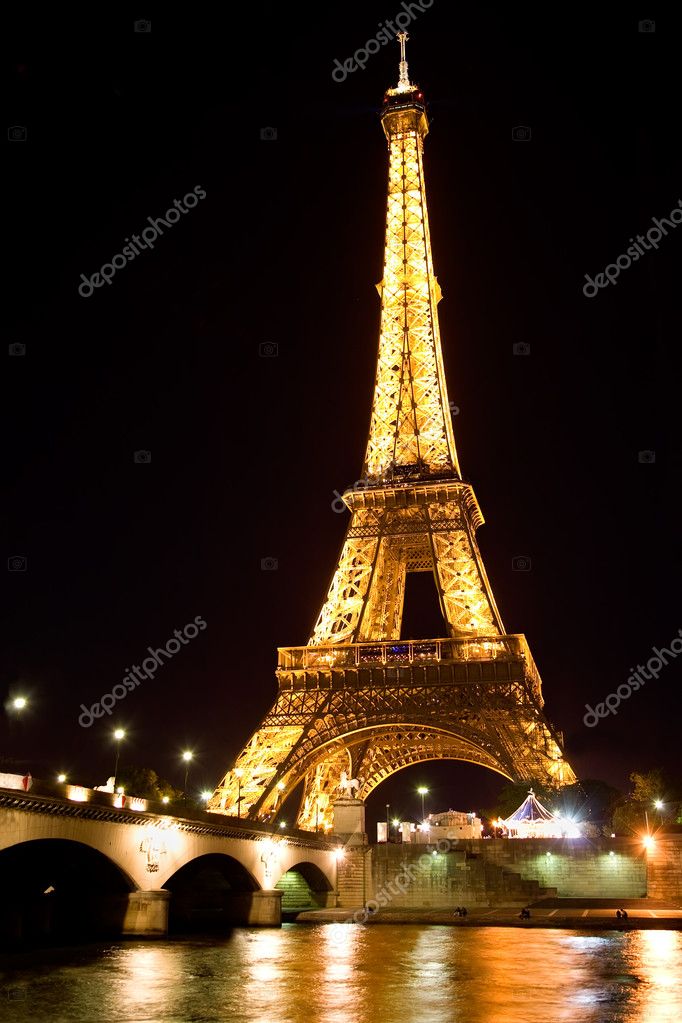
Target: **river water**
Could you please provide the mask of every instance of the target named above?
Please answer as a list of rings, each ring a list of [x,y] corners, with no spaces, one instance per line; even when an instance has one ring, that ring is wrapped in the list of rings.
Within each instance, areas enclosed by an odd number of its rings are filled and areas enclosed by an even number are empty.
[[[662,1023],[682,1019],[682,932],[655,930],[591,934],[576,931],[400,925],[287,925],[279,929],[236,929],[229,937],[117,942],[79,948],[47,950],[4,959],[0,973],[0,1020],[15,1023],[196,1023],[227,1021],[270,1023],[527,1023],[612,1023]]]

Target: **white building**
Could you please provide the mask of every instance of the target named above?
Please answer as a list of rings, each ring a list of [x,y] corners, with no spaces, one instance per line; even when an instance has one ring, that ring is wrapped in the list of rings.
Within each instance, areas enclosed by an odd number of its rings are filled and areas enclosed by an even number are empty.
[[[429,814],[424,823],[416,828],[414,840],[418,843],[436,843],[441,840],[468,839],[481,839],[482,821],[472,812],[462,812],[449,810],[438,814]]]

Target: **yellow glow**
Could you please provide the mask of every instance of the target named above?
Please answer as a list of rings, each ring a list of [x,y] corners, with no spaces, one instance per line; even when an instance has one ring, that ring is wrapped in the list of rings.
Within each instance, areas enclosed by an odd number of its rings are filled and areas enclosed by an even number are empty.
[[[651,835],[645,835],[643,838],[643,844],[646,849],[652,849],[655,845],[655,838]]]
[[[88,801],[89,797],[88,790],[81,786],[69,785],[67,789],[67,798],[73,801],[84,802]]]
[[[57,777],[58,782],[61,783],[65,783],[67,778],[66,774],[62,773],[60,773]]]
[[[122,728],[117,728],[114,732],[114,737],[118,742],[125,738],[125,732]]]
[[[182,754],[182,759],[186,762],[190,762],[193,758],[193,752],[189,751],[184,751]]]
[[[361,783],[351,794],[362,800],[405,759],[386,751],[395,737],[380,733],[373,713],[383,699],[382,722],[399,699],[390,681],[397,659],[407,678],[415,661],[446,661],[457,643],[464,677],[499,660],[523,661],[522,679],[515,685],[499,744],[507,752],[493,755],[465,726],[461,730],[440,696],[428,697],[433,720],[443,720],[442,739],[432,734],[404,741],[411,764],[442,755],[478,763],[508,776],[510,761],[560,786],[577,780],[543,717],[540,679],[524,637],[506,637],[474,536],[483,519],[472,488],[461,479],[446,383],[437,311],[441,293],[433,266],[422,153],[428,122],[420,104],[409,104],[381,115],[389,152],[383,277],[377,288],[381,299],[378,361],[362,481],[345,492],[342,499],[352,516],[328,591],[306,648],[279,650],[278,700],[217,787],[208,808],[227,814],[272,822],[282,799],[284,764],[290,794],[302,781],[304,794],[293,827],[326,832],[332,828],[333,804],[339,793],[342,772],[356,771]],[[407,573],[431,571],[452,645],[434,651],[390,649],[400,639]],[[349,735],[361,719],[367,720],[367,745],[360,771],[350,755]],[[354,670],[365,667],[377,681],[359,686]],[[358,703],[346,717],[337,705],[347,685],[348,704]],[[330,709],[320,713],[320,692],[330,693]],[[423,798],[430,791],[424,785],[417,790]]]
[[[25,708],[27,704],[27,699],[24,697],[17,697],[11,702],[14,709],[20,710]]]

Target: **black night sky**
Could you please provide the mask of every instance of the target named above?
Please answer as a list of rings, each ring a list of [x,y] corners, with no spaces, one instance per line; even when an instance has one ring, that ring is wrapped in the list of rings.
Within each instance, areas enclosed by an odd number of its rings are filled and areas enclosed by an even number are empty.
[[[275,699],[276,647],[305,644],[326,591],[348,520],[331,501],[361,474],[377,350],[387,159],[378,113],[384,91],[397,77],[398,46],[386,45],[340,83],[332,79],[334,60],[345,61],[403,8],[397,0],[316,7],[263,3],[224,9],[59,11],[8,29],[6,124],[27,128],[26,140],[6,141],[5,464],[2,480],[6,558],[25,558],[24,571],[7,571],[1,697],[29,696],[24,717],[0,709],[0,749],[5,767],[51,778],[61,769],[83,784],[102,784],[114,766],[113,727],[128,729],[122,757],[181,784],[180,750],[189,746],[198,754],[191,781],[197,789],[215,784]],[[584,727],[585,704],[601,701],[682,628],[679,600],[679,376],[673,372],[673,350],[679,346],[679,277],[682,231],[673,230],[592,299],[582,295],[586,276],[600,273],[682,199],[677,29],[662,16],[653,32],[637,31],[648,10],[506,6],[485,11],[436,0],[408,26],[410,71],[430,102],[425,164],[435,266],[444,296],[439,312],[460,460],[487,520],[477,536],[507,632],[525,632],[541,673],[548,716],[565,733],[567,754],[578,775],[625,787],[629,771],[660,766],[678,774],[681,656],[595,728]],[[416,813],[416,784],[429,784],[433,810],[484,806],[504,779],[468,765],[428,763],[392,777],[370,800]],[[197,615],[208,628],[90,729],[78,726],[81,702],[90,705]],[[77,286],[197,185],[207,196],[94,294],[80,298]],[[408,624],[429,634],[428,609],[416,607]],[[139,17],[150,18],[151,32],[132,30]],[[512,138],[518,126],[530,127],[530,140]]]

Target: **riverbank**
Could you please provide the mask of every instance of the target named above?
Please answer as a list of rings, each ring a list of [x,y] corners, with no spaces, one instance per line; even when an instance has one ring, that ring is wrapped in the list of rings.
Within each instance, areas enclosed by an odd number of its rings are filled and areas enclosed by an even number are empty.
[[[292,914],[287,918],[298,923],[344,923],[354,921],[371,924],[426,924],[459,927],[517,927],[526,929],[551,928],[604,931],[609,930],[640,930],[649,929],[682,930],[682,908],[653,900],[578,900],[550,899],[529,905],[530,919],[521,919],[519,906],[467,909],[467,917],[456,917],[451,909],[380,909],[373,915],[368,915],[360,906],[355,909],[333,909],[307,910]],[[625,909],[629,915],[626,921],[615,916],[617,909]]]

